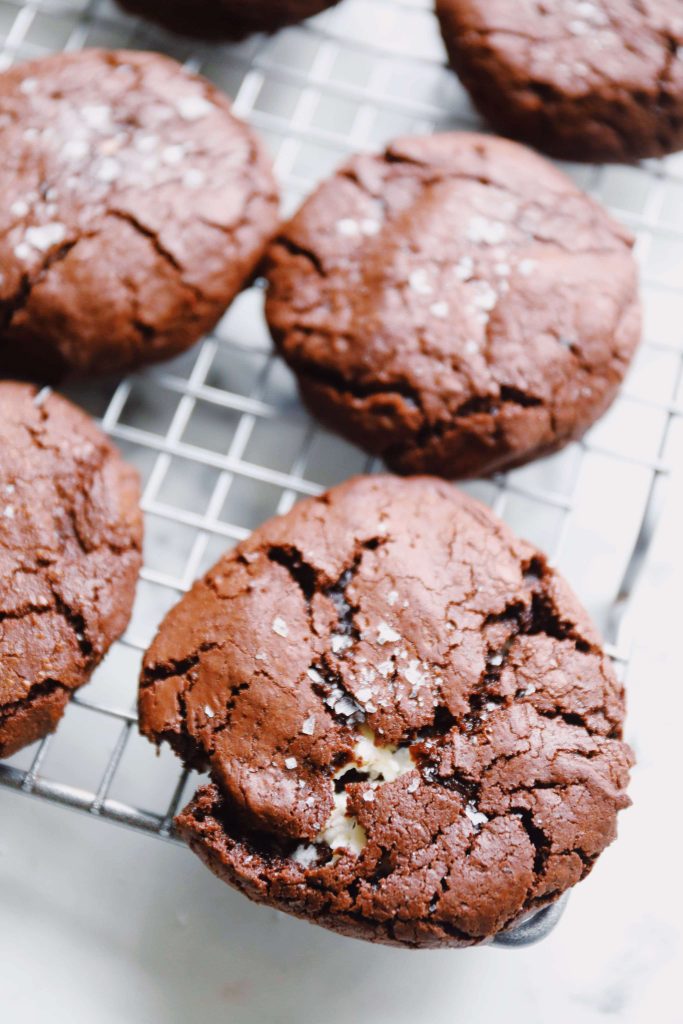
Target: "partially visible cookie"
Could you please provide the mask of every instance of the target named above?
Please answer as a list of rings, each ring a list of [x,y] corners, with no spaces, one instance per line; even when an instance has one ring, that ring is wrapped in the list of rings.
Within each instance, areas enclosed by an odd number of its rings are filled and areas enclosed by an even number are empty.
[[[159,23],[164,27],[173,31],[193,36],[238,40],[252,33],[261,32],[271,33],[284,26],[310,17],[335,4],[339,0],[194,0],[119,0],[120,5],[131,13],[141,15]]]
[[[0,277],[0,375],[52,379],[63,376],[119,372],[167,358],[190,346],[218,320],[232,299],[248,281],[277,222],[278,198],[268,159],[251,130],[232,115],[228,99],[207,82],[160,54],[128,51],[83,50],[27,63],[0,74]]]
[[[55,729],[72,692],[85,683],[128,622],[141,560],[142,527],[137,473],[125,464],[110,442],[83,412],[58,395],[46,396],[28,385],[0,381],[0,757],[6,757]]]
[[[405,946],[457,946],[482,942],[558,897],[587,874],[615,833],[617,811],[629,804],[625,792],[632,755],[621,739],[625,697],[586,613],[539,552],[517,539],[490,511],[436,478],[359,477],[270,521],[220,561],[169,614],[145,657],[139,699],[141,732],[157,743],[167,741],[187,764],[212,774],[175,822],[181,834],[216,874],[252,898],[348,935]]]
[[[660,156],[683,148],[683,8],[678,0],[518,0],[437,0],[437,10],[450,60],[479,109],[498,131],[529,143],[553,155],[571,160],[629,161],[638,158]]]
[[[555,450],[583,434],[611,403],[639,339],[640,323],[636,268],[630,234],[549,162],[513,142],[474,134],[455,133],[396,140],[382,155],[355,156],[309,198],[268,248],[265,265],[269,287],[265,312],[277,346],[297,376],[303,400],[327,424],[402,473],[431,472],[448,477],[479,475],[514,466]]]

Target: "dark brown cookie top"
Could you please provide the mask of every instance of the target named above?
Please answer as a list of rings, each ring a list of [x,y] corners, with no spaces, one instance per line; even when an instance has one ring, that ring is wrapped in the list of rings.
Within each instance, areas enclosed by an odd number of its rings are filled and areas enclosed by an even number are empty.
[[[141,560],[142,520],[138,506],[139,488],[137,473],[125,464],[110,442],[83,412],[58,395],[38,394],[32,386],[10,382],[0,382],[0,757],[37,737],[34,719],[54,707],[58,718],[69,692],[83,684],[128,622]],[[51,711],[44,731],[56,723]]]
[[[665,154],[683,147],[683,9],[679,0],[521,0],[437,0],[437,9],[451,62],[483,113],[502,132],[524,140],[552,154],[574,160],[624,160]]]
[[[251,131],[231,114],[229,100],[208,83],[160,54],[126,51],[84,50],[23,64],[0,75],[0,142],[3,154],[0,177],[0,372],[48,376],[118,371],[167,357],[190,345],[213,324],[249,278],[277,221],[277,194],[268,161]]]
[[[143,15],[174,31],[193,36],[214,38],[219,37],[236,40],[255,32],[272,32],[284,26],[310,17],[335,4],[338,0],[246,0],[119,0],[121,5],[132,13]]]
[[[222,559],[170,613],[145,658],[140,691],[140,728],[152,741],[168,741],[187,763],[211,771],[213,782],[177,820],[181,831],[216,872],[255,898],[353,935],[415,945],[449,945],[483,940],[580,880],[615,834],[616,811],[624,806],[630,753],[621,740],[624,695],[585,612],[537,550],[520,541],[484,507],[435,478],[368,477],[355,479],[270,521]]]
[[[481,474],[520,463],[580,436],[611,401],[638,341],[640,328],[636,268],[630,235],[548,161],[513,143],[472,133],[398,139],[383,155],[354,157],[314,193],[276,238],[267,253],[267,318],[280,351],[298,376],[304,399],[324,421],[402,472],[434,472],[447,477]]]

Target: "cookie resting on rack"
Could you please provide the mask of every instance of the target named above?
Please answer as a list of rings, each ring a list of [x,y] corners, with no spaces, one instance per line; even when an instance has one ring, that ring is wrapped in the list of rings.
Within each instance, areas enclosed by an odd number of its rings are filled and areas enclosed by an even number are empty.
[[[170,357],[193,344],[214,325],[239,290],[248,282],[277,221],[278,197],[268,160],[251,130],[232,115],[229,100],[208,83],[160,54],[126,51],[83,50],[26,63],[0,74],[0,145],[4,154],[0,168],[0,374],[52,380],[63,376],[117,373]]]
[[[0,381],[0,757],[5,757],[54,730],[73,691],[84,684],[129,620],[141,560],[142,526],[137,473],[123,462],[117,451],[86,414],[59,396],[36,391],[31,385]]]
[[[271,33],[285,26],[312,16],[335,4],[339,0],[119,0],[120,5],[131,13],[148,18],[173,31],[192,36],[238,40],[252,33],[261,32]]]
[[[437,0],[437,11],[452,64],[480,111],[496,129],[567,160],[624,161],[667,154],[683,148],[683,5],[677,0],[514,0]]]
[[[617,811],[629,804],[625,791],[632,754],[622,740],[624,696],[591,622],[563,581],[534,548],[518,540],[489,510],[439,479],[379,476],[357,478],[268,522],[226,555],[170,613],[144,659],[139,696],[141,731],[155,743],[168,742],[187,765],[212,774],[175,821],[180,834],[216,874],[251,898],[351,936],[409,947],[458,946],[483,942],[554,900],[589,873],[600,853],[615,836]]]
[[[549,162],[515,143],[475,134],[454,133],[396,140],[382,155],[356,155],[310,197],[270,245],[264,266],[269,282],[265,312],[278,349],[297,376],[303,400],[322,421],[402,473],[429,472],[452,478],[489,474],[552,452],[582,435],[612,401],[639,339],[640,323],[636,267],[630,234]]]

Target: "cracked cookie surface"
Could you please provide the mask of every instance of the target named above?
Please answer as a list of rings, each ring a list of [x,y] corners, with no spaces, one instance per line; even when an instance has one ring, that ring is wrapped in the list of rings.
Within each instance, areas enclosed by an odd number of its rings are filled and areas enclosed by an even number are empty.
[[[167,617],[145,658],[139,696],[141,732],[156,743],[167,741],[187,764],[212,774],[175,821],[182,836],[215,873],[250,897],[352,936],[409,946],[467,945],[485,940],[545,904],[584,877],[615,834],[617,811],[625,806],[630,751],[622,741],[624,694],[587,615],[539,552],[519,540],[484,507],[436,478],[359,477],[268,522],[216,564]]]
[[[72,691],[84,684],[129,620],[141,558],[142,530],[137,472],[127,466],[105,436],[83,412],[58,395],[46,395],[25,384],[0,381],[0,757],[5,757],[55,729]]]
[[[564,159],[620,161],[659,156],[683,148],[683,12],[679,0],[551,0],[437,0],[437,10],[450,60],[480,110],[496,129]]]
[[[119,372],[167,358],[187,348],[215,324],[233,298],[248,281],[277,222],[277,194],[269,163],[251,130],[231,114],[229,100],[205,80],[192,75],[165,56],[143,52],[86,50],[23,64],[0,75],[0,141],[4,155],[0,175],[0,374],[52,380],[65,376]]]
[[[546,160],[514,143],[471,133],[397,139],[383,155],[354,157],[308,199],[269,247],[264,268],[269,281],[265,312],[277,346],[297,376],[303,400],[326,423],[403,473],[430,472],[451,478],[491,473],[552,451],[583,434],[612,401],[640,336],[636,267],[630,234]]]
[[[218,37],[237,40],[256,32],[273,32],[284,26],[310,17],[335,4],[339,0],[250,0],[246,3],[242,0],[119,0],[120,5],[134,14],[142,15],[174,31],[200,37]]]

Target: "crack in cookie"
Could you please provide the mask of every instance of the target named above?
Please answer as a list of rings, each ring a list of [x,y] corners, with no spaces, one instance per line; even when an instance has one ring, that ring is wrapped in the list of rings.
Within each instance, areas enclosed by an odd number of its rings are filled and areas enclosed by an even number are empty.
[[[176,355],[212,328],[237,293],[249,282],[277,220],[277,191],[266,154],[248,127],[232,115],[229,100],[210,84],[161,54],[90,49],[22,64],[0,74],[0,141],[6,155],[0,173],[3,199],[0,208],[0,370],[7,374],[51,380],[69,374],[83,376],[124,371]]]
[[[2,382],[0,386],[0,685],[0,757],[5,757],[54,730],[73,691],[85,683],[128,622],[141,560],[142,518],[138,507],[139,483],[136,472],[124,464],[114,447],[85,414],[59,396],[40,393],[28,385]]]
[[[381,477],[355,479],[270,521],[223,558],[168,615],[145,658],[139,698],[141,731],[156,743],[168,741],[186,762],[209,770],[211,780],[176,819],[178,830],[215,873],[253,898],[348,934],[410,946],[454,945],[482,941],[580,881],[615,834],[617,811],[629,804],[625,792],[632,755],[622,740],[624,694],[585,612],[541,554],[518,539],[486,509],[438,479]]]
[[[267,279],[266,316],[277,347],[296,375],[304,401],[322,421],[402,473],[433,472],[451,478],[485,474],[518,465],[579,438],[613,401],[639,339],[640,323],[636,267],[629,233],[547,161],[510,142],[480,135],[456,133],[396,140],[383,154],[355,156],[312,194],[269,246],[263,267]]]

